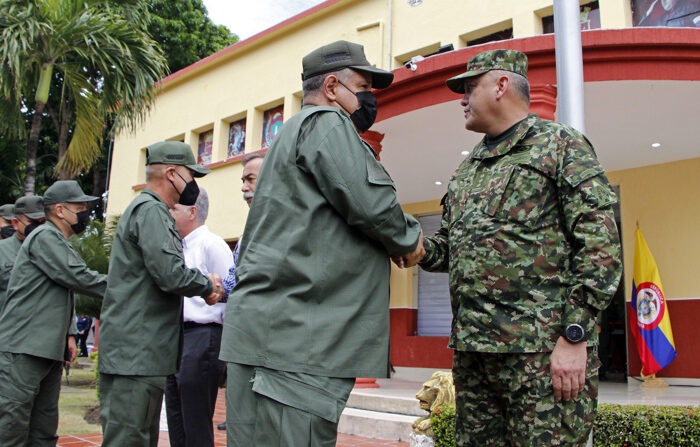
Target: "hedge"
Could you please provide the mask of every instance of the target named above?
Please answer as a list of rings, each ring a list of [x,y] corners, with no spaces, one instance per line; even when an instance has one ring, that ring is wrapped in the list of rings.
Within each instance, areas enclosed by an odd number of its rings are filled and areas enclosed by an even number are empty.
[[[598,412],[595,422],[593,435],[595,446],[630,447],[634,446],[655,447],[696,446],[700,445],[700,407],[658,406],[629,406],[602,404],[598,406]]]
[[[617,447],[673,447],[700,446],[700,407],[664,406],[628,406],[605,404],[599,404],[594,425],[594,446]],[[434,434],[435,447],[453,447],[455,443],[455,405],[442,405],[431,416],[431,423]]]

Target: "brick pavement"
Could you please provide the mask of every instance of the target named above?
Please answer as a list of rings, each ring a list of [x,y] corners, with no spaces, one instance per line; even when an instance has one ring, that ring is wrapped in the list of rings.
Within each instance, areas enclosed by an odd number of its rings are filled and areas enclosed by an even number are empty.
[[[336,447],[359,447],[363,446],[372,447],[378,446],[387,447],[408,447],[410,444],[403,442],[395,442],[349,435],[339,434]],[[80,434],[61,436],[58,441],[58,447],[81,447],[100,446],[102,441],[102,437],[101,433],[94,433],[90,434]],[[226,439],[225,432],[217,430],[215,426],[225,420],[225,393],[223,389],[219,392],[214,418],[215,446],[226,446]],[[160,435],[159,447],[169,447],[168,433],[161,430]]]

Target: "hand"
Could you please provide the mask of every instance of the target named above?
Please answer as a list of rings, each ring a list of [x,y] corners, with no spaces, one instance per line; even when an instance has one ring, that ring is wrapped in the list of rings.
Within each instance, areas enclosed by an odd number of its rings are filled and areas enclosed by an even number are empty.
[[[560,336],[553,351],[550,356],[550,370],[555,399],[557,401],[563,398],[564,402],[577,397],[578,393],[582,391],[585,385],[585,377],[587,361],[587,342],[582,342],[574,344],[569,342],[563,337]]]
[[[212,291],[209,296],[205,298],[206,303],[211,306],[217,303],[222,299],[224,295],[224,291],[221,279],[219,275],[215,274],[208,274],[207,276],[212,283],[213,287]]]
[[[70,361],[66,361],[66,365],[72,363],[75,359],[77,355],[78,351],[75,338],[74,336],[69,336],[67,340],[67,345],[70,357]]]
[[[412,267],[418,264],[425,255],[426,251],[423,244],[423,231],[421,230],[419,237],[418,243],[416,249],[411,253],[407,254],[403,256],[402,260],[403,268]],[[397,263],[398,267],[402,267],[402,266]]]

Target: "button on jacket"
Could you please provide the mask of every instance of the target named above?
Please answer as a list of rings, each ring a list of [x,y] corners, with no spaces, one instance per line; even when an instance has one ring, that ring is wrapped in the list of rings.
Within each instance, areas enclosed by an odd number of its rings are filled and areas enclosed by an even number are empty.
[[[99,371],[105,374],[163,376],[175,373],[178,368],[182,344],[182,320],[183,296],[208,296],[212,290],[212,285],[208,278],[196,270],[185,267],[182,251],[182,241],[166,205],[155,193],[146,188],[131,203],[124,212],[118,223],[112,247],[108,276],[108,285],[101,312],[100,331]]]
[[[596,319],[598,312],[606,307],[618,286],[621,274],[620,243],[612,207],[617,200],[591,145],[583,135],[567,126],[531,115],[519,123],[511,137],[490,148],[485,143],[485,139],[475,147],[472,156],[462,163],[450,181],[444,203],[441,227],[434,236],[425,238],[426,255],[419,265],[427,271],[448,271],[453,318],[450,348],[462,351],[493,352],[550,352],[567,324],[580,324],[590,336],[588,344],[597,345]]]
[[[397,200],[393,181],[375,157],[370,146],[361,140],[349,118],[337,108],[306,106],[282,127],[265,158],[244,232],[237,271],[238,281],[227,306],[221,354],[221,360],[285,371],[341,378],[387,376],[389,339],[389,297],[390,255],[405,255],[417,247],[420,226],[414,218],[404,214]]]
[[[0,312],[0,351],[27,354],[52,360],[63,361],[67,336],[72,326],[71,335],[75,332],[74,304],[73,291],[87,295],[101,297],[105,291],[107,277],[88,268],[84,261],[69,243],[59,229],[52,222],[48,221],[32,232],[24,241],[17,255],[15,266],[10,277],[6,300]]]

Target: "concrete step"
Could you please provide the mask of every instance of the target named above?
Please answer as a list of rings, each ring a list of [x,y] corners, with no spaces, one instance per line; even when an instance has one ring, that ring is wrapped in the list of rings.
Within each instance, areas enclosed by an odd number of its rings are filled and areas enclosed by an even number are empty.
[[[339,420],[338,431],[344,434],[355,435],[378,439],[405,442],[409,442],[409,436],[412,430],[411,424],[415,421],[416,416],[382,412],[346,407]]]
[[[379,412],[393,413],[421,417],[428,413],[419,407],[419,401],[414,397],[383,395],[379,394],[375,391],[365,391],[354,389],[350,395],[346,407],[368,410]]]

